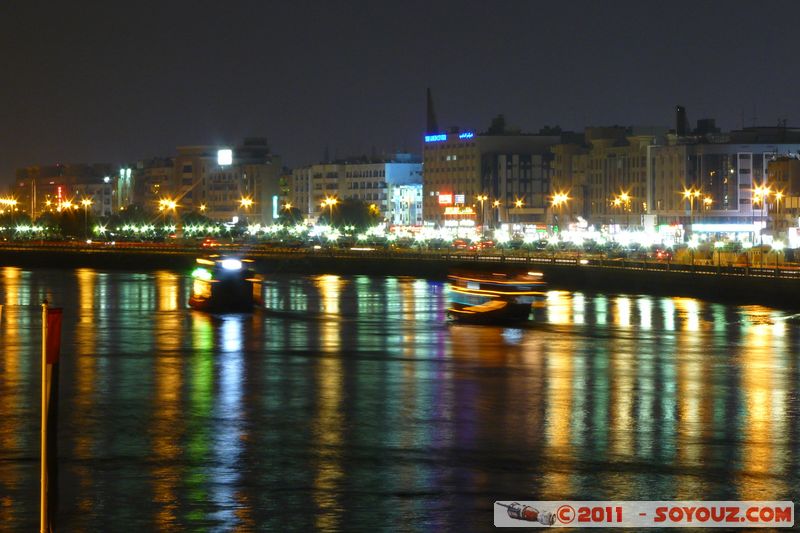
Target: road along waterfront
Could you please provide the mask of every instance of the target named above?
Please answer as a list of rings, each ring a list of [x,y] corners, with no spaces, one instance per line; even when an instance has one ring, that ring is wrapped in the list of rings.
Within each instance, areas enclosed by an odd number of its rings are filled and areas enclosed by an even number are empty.
[[[490,527],[494,500],[678,499],[683,500],[798,500],[800,480],[800,325],[797,314],[766,307],[722,305],[689,298],[553,291],[534,307],[530,324],[522,329],[449,325],[444,319],[448,287],[444,283],[407,277],[273,274],[265,289],[265,308],[252,314],[214,316],[186,309],[190,281],[173,271],[30,270],[0,267],[0,407],[0,523],[11,530],[35,530],[38,516],[38,305],[43,297],[64,308],[60,436],[60,520],[64,530],[264,529],[393,530],[484,530]]]

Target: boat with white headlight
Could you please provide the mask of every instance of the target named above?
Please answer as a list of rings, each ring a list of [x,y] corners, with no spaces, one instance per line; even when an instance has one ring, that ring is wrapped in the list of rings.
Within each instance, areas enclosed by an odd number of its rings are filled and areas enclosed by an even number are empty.
[[[252,267],[253,260],[214,255],[196,259],[197,266],[191,274],[193,282],[192,291],[189,301],[189,306],[195,309],[214,312],[245,312],[252,311],[254,305],[262,303],[262,285],[263,279],[255,273]]]

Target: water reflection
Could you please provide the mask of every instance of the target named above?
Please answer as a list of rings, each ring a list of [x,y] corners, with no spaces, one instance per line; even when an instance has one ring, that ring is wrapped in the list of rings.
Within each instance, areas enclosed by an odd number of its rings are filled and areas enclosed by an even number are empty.
[[[39,301],[46,295],[66,307],[62,370],[62,521],[68,530],[159,529],[286,529],[360,530],[385,528],[478,529],[488,522],[486,510],[495,497],[557,499],[797,499],[800,479],[797,448],[800,419],[800,326],[788,313],[762,307],[730,307],[691,299],[549,291],[532,312],[532,322],[522,329],[449,325],[443,320],[448,286],[418,279],[328,276],[271,278],[264,288],[267,310],[248,315],[211,316],[186,309],[187,280],[176,273],[108,273],[91,270],[29,272],[8,267],[0,269],[0,303],[5,305],[0,325],[0,523],[12,530],[35,529],[37,508],[38,398]]]

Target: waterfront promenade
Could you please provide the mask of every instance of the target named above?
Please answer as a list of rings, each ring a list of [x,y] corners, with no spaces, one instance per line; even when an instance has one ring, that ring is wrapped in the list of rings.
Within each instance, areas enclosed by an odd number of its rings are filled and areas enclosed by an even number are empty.
[[[0,265],[27,267],[82,267],[148,270],[165,268],[175,270],[189,269],[197,256],[210,253],[231,254],[253,258],[261,272],[402,275],[433,279],[443,279],[454,270],[500,271],[509,272],[530,269],[543,272],[551,288],[608,291],[660,295],[693,296],[712,300],[773,305],[791,308],[800,307],[800,265],[765,263],[765,265],[695,264],[653,260],[610,259],[596,254],[562,253],[509,250],[487,250],[479,252],[444,250],[390,249],[363,247],[347,248],[280,248],[255,244],[233,244],[207,248],[191,245],[151,243],[117,243],[113,246],[105,243],[7,243],[0,246]]]

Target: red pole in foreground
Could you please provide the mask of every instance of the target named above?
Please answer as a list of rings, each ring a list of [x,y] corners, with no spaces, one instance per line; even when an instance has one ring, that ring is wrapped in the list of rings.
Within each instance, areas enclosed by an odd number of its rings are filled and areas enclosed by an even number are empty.
[[[50,533],[55,531],[55,516],[57,509],[58,483],[57,456],[58,377],[58,361],[60,346],[62,308],[48,308],[48,303],[46,299],[42,305],[42,406],[41,429],[41,469],[40,492],[40,533]]]

